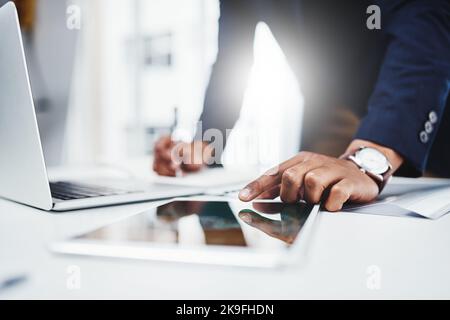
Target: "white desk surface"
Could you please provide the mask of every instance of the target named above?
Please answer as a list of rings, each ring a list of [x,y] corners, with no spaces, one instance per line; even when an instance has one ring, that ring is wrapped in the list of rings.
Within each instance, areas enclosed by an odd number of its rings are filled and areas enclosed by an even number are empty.
[[[347,213],[320,213],[313,232],[309,256],[304,266],[281,270],[265,270],[112,259],[73,257],[53,254],[46,249],[46,245],[57,239],[64,238],[90,230],[153,206],[156,203],[149,203],[94,209],[57,214],[48,213],[0,199],[0,279],[7,275],[28,274],[28,280],[0,293],[0,299],[142,299],[239,299],[368,298],[450,298],[450,214],[435,221],[421,219]],[[67,268],[72,265],[79,266],[81,273],[81,289],[69,290],[66,284],[68,277]],[[366,285],[369,278],[368,268],[373,265],[377,266],[381,272],[379,289],[372,289]]]

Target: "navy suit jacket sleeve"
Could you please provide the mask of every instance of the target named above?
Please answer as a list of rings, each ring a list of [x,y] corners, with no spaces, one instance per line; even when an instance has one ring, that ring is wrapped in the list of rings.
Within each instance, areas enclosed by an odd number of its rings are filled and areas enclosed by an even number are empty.
[[[368,111],[359,128],[355,138],[365,139],[392,148],[402,155],[406,161],[406,165],[415,170],[414,176],[424,171],[435,136],[443,115],[450,88],[450,0],[418,0],[416,1],[386,1],[384,5],[380,4],[382,16],[382,32],[387,41],[386,51],[378,79],[373,92],[369,100]]]

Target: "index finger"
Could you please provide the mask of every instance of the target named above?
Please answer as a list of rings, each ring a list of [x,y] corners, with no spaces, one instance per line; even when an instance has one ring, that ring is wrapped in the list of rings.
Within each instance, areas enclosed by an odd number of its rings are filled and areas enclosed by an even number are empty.
[[[305,159],[304,155],[301,153],[296,156],[269,170],[261,176],[255,180],[251,182],[245,187],[240,191],[239,196],[240,200],[245,201],[251,201],[264,192],[269,190],[276,185],[280,184],[282,176],[285,170],[298,163],[303,161]]]

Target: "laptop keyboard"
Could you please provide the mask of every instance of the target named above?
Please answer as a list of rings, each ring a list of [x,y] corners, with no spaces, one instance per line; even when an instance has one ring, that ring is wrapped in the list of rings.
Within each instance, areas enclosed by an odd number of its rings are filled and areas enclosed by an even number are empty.
[[[75,182],[69,182],[61,181],[59,182],[51,182],[50,186],[52,197],[57,199],[64,200],[69,200],[82,199],[94,197],[110,196],[115,195],[121,195],[136,192],[134,191],[124,190],[107,187],[81,183]]]

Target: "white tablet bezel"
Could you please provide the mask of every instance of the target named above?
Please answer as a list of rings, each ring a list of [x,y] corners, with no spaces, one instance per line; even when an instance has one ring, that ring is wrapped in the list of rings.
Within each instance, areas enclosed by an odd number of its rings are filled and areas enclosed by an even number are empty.
[[[169,262],[191,263],[226,266],[269,268],[274,268],[301,263],[306,257],[307,239],[311,236],[312,226],[319,211],[319,204],[313,208],[295,241],[290,247],[278,252],[266,252],[247,247],[235,247],[215,245],[210,247],[205,247],[185,246],[181,247],[174,245],[157,243],[151,245],[143,242],[112,242],[72,238],[51,244],[49,249],[56,253],[96,257],[147,260]],[[192,197],[188,198],[175,198],[158,205],[159,206],[175,201],[237,201],[239,200],[220,197]]]

